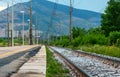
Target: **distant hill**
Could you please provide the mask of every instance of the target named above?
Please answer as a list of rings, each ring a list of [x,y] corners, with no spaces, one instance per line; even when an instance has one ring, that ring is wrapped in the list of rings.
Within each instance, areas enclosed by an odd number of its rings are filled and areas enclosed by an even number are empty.
[[[57,4],[57,7],[56,5],[55,10],[53,10],[54,8],[55,3],[47,1],[48,0],[33,0],[33,24],[35,24],[36,16],[37,16],[39,28],[40,30],[46,32],[48,30],[48,26],[51,32],[54,32],[59,33],[60,26],[60,22],[61,22],[62,34],[65,34],[69,32],[69,6],[61,5],[62,4]],[[101,14],[96,12],[86,10],[82,10],[73,8],[73,15],[72,19],[73,23],[72,21],[73,26],[78,27],[84,28],[87,29],[100,26]],[[24,2],[26,3],[19,3],[15,5],[14,4],[15,14],[15,29],[17,30],[23,28],[20,26],[22,21],[21,22],[22,18],[20,11],[25,11],[25,19],[26,25],[27,25],[28,21],[27,21],[29,18],[29,2]],[[6,15],[7,9],[6,9],[0,12],[0,28],[5,28],[6,22],[5,24],[7,17],[6,19]],[[54,11],[56,12],[52,17],[52,12]],[[11,14],[11,8],[10,6],[9,13]],[[28,29],[28,26],[26,26],[26,28],[24,29]],[[11,19],[11,15],[10,16]]]

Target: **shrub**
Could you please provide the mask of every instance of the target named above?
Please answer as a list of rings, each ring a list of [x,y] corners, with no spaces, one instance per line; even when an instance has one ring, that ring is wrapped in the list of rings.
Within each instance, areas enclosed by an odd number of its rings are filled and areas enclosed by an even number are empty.
[[[65,39],[61,40],[57,41],[56,40],[55,45],[59,45],[65,47],[63,46],[68,46],[69,44],[69,39]]]
[[[108,40],[104,35],[100,34],[87,34],[84,36],[80,36],[74,39],[73,40],[73,46],[86,45],[92,44],[92,45],[96,44],[105,45],[107,44],[107,40]]]
[[[80,45],[82,41],[82,37],[78,36],[80,37],[78,37],[72,40],[74,41],[72,42],[73,44],[73,46],[79,46]]]
[[[94,44],[92,45],[97,44],[103,45],[107,44],[107,39],[104,35],[100,34],[87,34],[87,35],[83,37],[81,41],[82,41],[82,44]]]
[[[111,45],[115,45],[115,44],[119,45],[120,41],[120,32],[116,32],[118,31],[114,32],[111,32],[109,36],[110,44]]]
[[[78,36],[83,36],[87,33],[85,29],[82,29],[77,27],[73,27],[72,32],[73,30],[73,38],[80,37]]]

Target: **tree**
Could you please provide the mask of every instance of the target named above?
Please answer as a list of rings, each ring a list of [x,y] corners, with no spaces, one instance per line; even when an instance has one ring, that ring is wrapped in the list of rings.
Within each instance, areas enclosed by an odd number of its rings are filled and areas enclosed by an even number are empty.
[[[120,32],[111,32],[109,37],[110,41],[110,45],[118,44],[118,43],[120,40]]]
[[[105,34],[108,36],[110,32],[115,31],[119,31],[120,29],[120,2],[118,2],[114,0],[110,0],[108,3],[108,7],[106,9],[104,14],[102,14],[102,21],[101,22],[102,30],[104,30]]]
[[[88,30],[88,33],[91,34],[103,34],[105,32],[100,28],[102,27],[98,27],[96,28],[92,28]]]
[[[82,36],[86,34],[86,33],[85,29],[77,28],[79,27],[73,27],[72,31],[73,33],[73,39],[79,36]]]

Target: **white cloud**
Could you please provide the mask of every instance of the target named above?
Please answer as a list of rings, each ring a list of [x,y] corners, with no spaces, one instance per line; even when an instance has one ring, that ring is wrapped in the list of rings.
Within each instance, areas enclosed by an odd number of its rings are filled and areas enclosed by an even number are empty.
[[[11,0],[1,0],[3,1],[0,0],[0,11],[4,10],[5,9],[6,9],[8,1],[10,6],[11,6],[12,2]],[[26,2],[30,0],[14,0],[14,4],[24,2]]]

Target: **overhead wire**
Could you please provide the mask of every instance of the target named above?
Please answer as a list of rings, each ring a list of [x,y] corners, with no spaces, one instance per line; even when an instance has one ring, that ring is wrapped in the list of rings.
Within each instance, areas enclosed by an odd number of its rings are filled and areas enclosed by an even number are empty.
[[[48,27],[47,34],[46,32],[47,36],[48,42],[50,41],[50,34],[51,34],[53,29],[51,28],[54,28],[54,22],[53,24],[56,13],[57,6],[58,0],[55,0],[53,7],[53,9],[51,13],[49,26]],[[55,33],[56,33],[56,32],[55,31]]]

